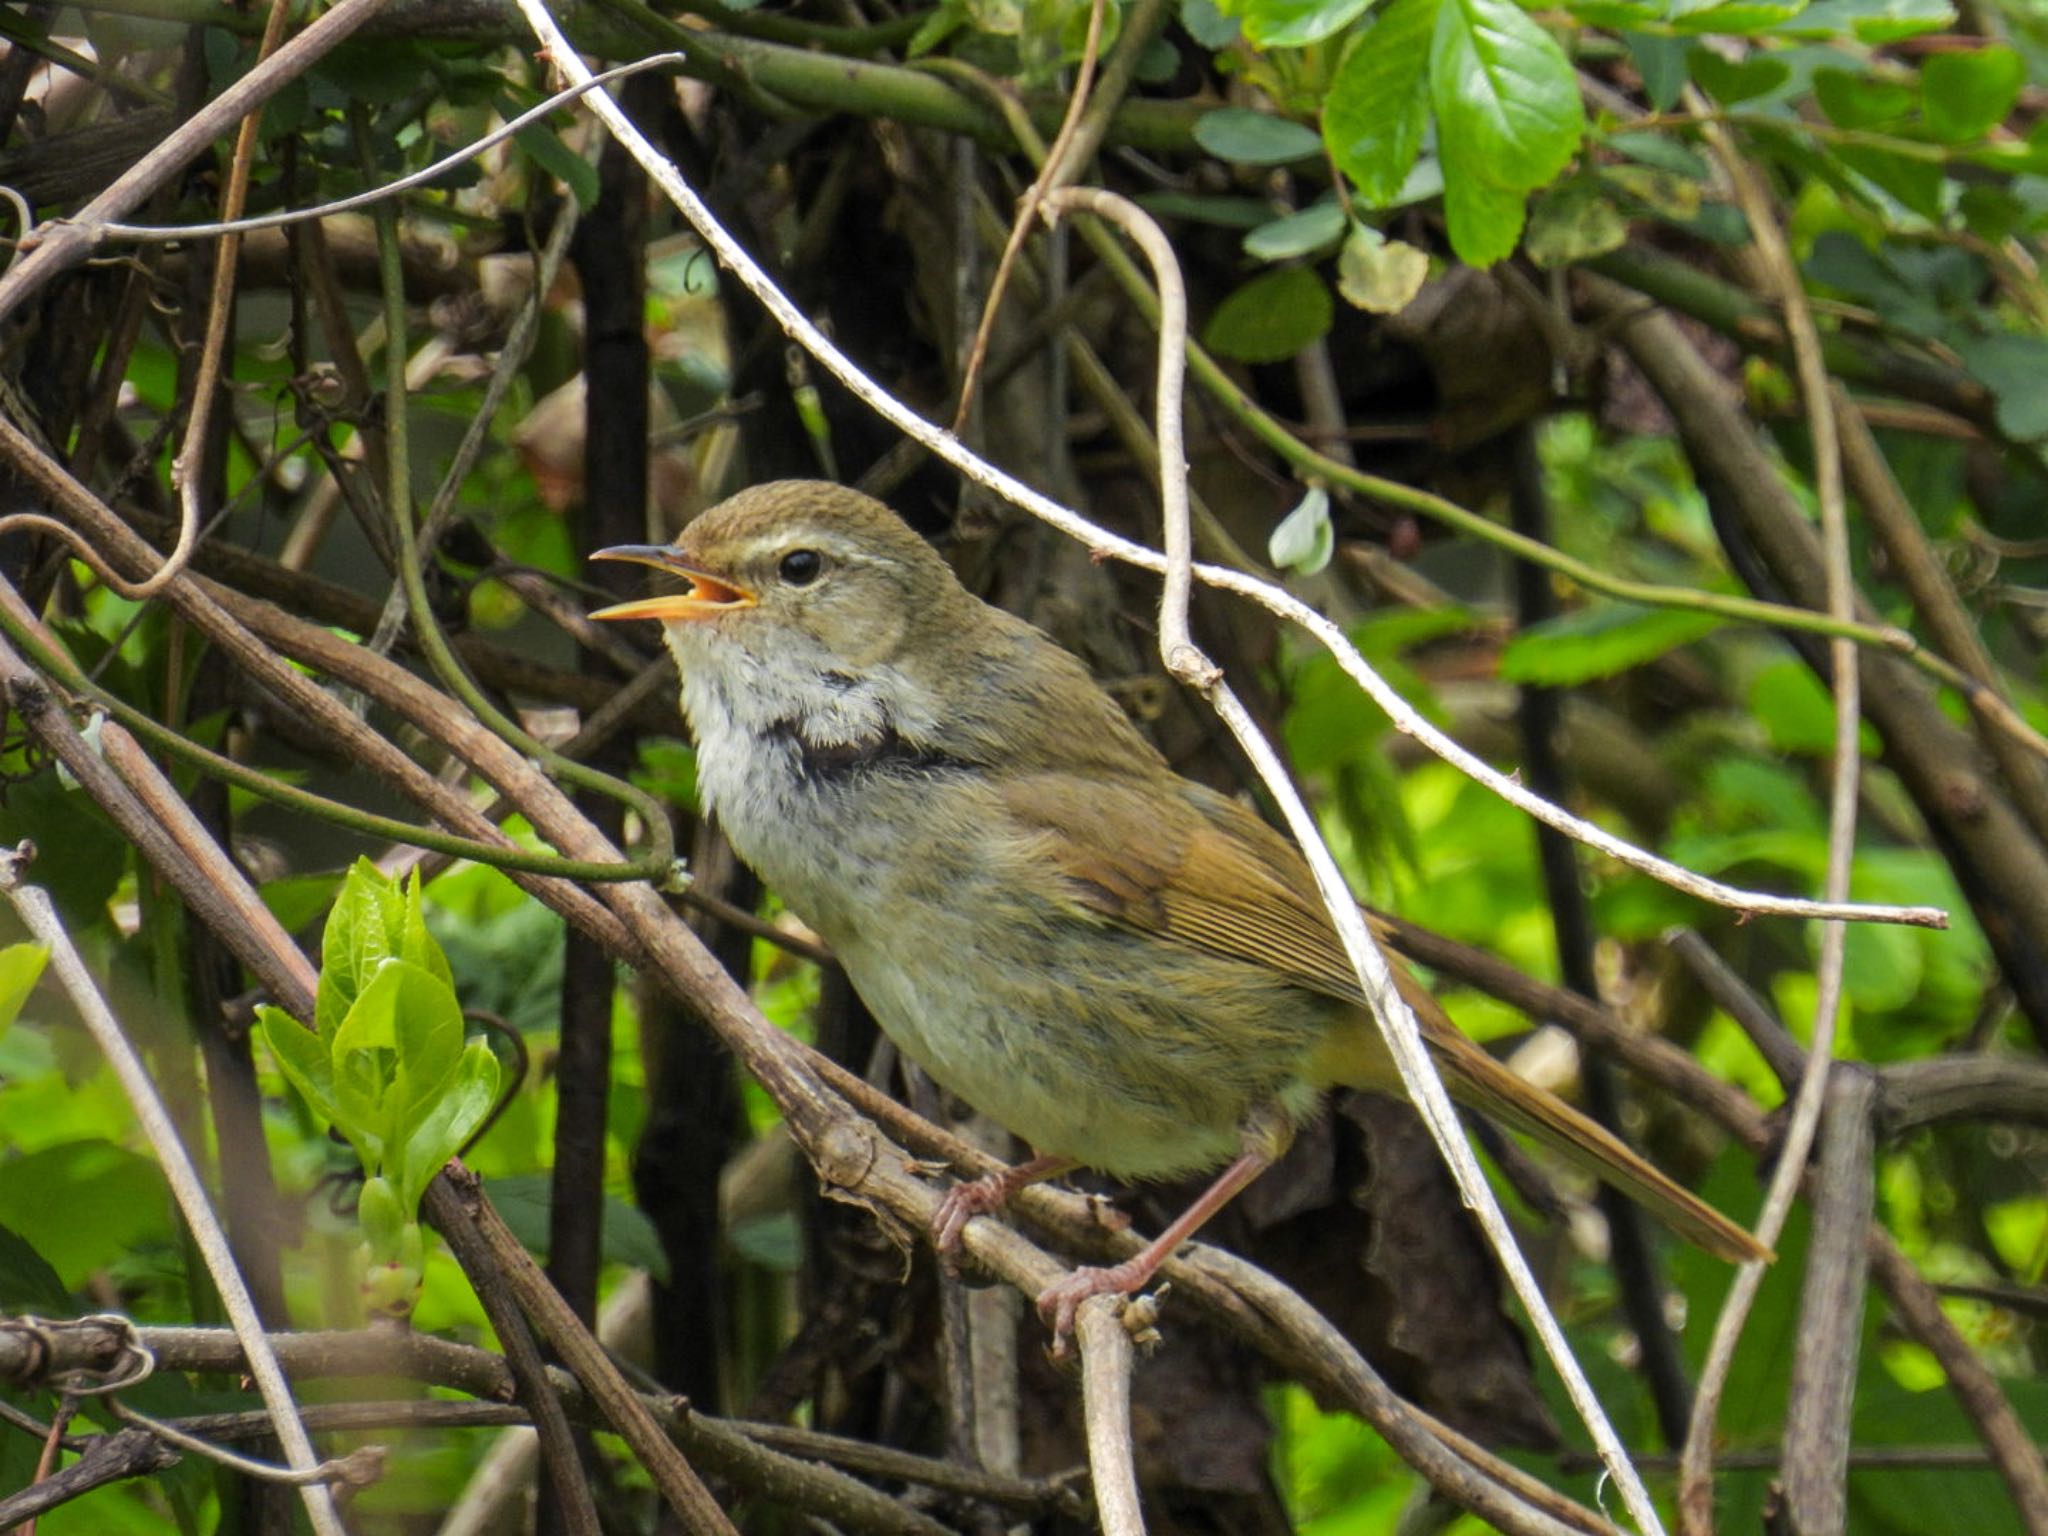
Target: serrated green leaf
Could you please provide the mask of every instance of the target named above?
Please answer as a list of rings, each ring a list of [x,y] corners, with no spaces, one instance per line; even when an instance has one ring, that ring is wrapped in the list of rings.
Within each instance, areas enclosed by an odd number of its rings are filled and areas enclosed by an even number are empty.
[[[1261,260],[1274,261],[1304,256],[1333,243],[1343,236],[1347,225],[1342,207],[1333,199],[1268,222],[1247,233],[1242,244],[1246,254]]]
[[[1929,131],[1946,142],[1978,139],[2006,118],[2016,103],[2025,80],[2025,65],[2017,52],[2000,44],[1967,51],[1933,53],[1922,66],[1921,75],[1925,118]]]
[[[1345,57],[1330,85],[1322,116],[1323,141],[1336,165],[1356,186],[1362,199],[1372,206],[1386,206],[1398,197],[1419,153],[1428,116],[1429,56],[1442,0],[1393,0]]]
[[[1261,48],[1303,47],[1339,32],[1365,10],[1372,0],[1221,0],[1221,9],[1240,20],[1245,38]]]
[[[1318,339],[1329,329],[1335,310],[1327,287],[1313,271],[1299,267],[1277,269],[1260,274],[1225,298],[1203,328],[1203,343],[1209,350],[1240,361],[1262,363],[1285,361]]]
[[[1586,122],[1573,66],[1553,37],[1511,0],[1443,0],[1437,12],[1429,63],[1430,93],[1438,125],[1439,151],[1445,163],[1447,196],[1458,181],[1475,177],[1497,189],[1525,192],[1547,184],[1570,162],[1580,143]]]
[[[1371,314],[1397,314],[1412,302],[1428,277],[1430,263],[1427,252],[1401,241],[1387,239],[1376,230],[1363,225],[1355,226],[1338,256],[1338,292],[1352,305]]]
[[[1319,155],[1322,144],[1318,136],[1304,125],[1270,113],[1241,108],[1221,108],[1206,113],[1194,124],[1193,137],[1204,150],[1227,162],[1257,166],[1278,165]]]
[[[1469,265],[1482,268],[1511,255],[1521,234],[1526,210],[1526,193],[1499,189],[1470,174],[1446,175],[1444,201],[1447,230],[1455,254]]]
[[[1601,602],[1520,631],[1504,648],[1498,669],[1503,680],[1533,686],[1568,687],[1615,674],[1644,663],[1710,633],[1723,623],[1717,616],[1690,610],[1645,608],[1632,604]]]

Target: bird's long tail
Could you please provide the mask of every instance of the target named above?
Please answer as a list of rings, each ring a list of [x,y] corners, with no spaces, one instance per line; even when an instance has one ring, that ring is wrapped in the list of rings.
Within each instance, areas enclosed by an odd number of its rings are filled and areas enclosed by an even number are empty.
[[[1672,1180],[1596,1122],[1553,1095],[1523,1080],[1459,1032],[1418,982],[1404,988],[1451,1098],[1472,1110],[1532,1136],[1637,1202],[1675,1233],[1709,1253],[1733,1263],[1775,1257],[1770,1250],[1739,1225]],[[1361,1011],[1334,1034],[1319,1059],[1320,1074],[1330,1083],[1402,1093],[1377,1025]]]

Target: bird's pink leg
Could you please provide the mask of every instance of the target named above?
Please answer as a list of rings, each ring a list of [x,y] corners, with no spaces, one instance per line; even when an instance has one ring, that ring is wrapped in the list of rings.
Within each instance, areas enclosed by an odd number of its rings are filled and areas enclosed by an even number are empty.
[[[999,1211],[1017,1191],[1080,1166],[1075,1159],[1040,1155],[1021,1164],[953,1186],[946,1192],[932,1222],[933,1241],[941,1257],[950,1260],[958,1250],[966,1224],[975,1216]]]
[[[1036,1301],[1037,1311],[1053,1330],[1055,1356],[1065,1354],[1079,1305],[1096,1295],[1128,1295],[1144,1288],[1178,1247],[1284,1154],[1292,1139],[1294,1130],[1272,1110],[1255,1115],[1243,1130],[1244,1150],[1170,1226],[1135,1256],[1111,1267],[1080,1267],[1041,1292]]]

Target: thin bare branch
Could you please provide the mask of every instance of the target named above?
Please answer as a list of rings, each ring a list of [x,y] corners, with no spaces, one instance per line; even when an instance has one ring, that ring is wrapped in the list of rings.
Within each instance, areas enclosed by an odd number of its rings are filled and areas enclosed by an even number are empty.
[[[1707,123],[1703,130],[1749,224],[1763,281],[1783,306],[1815,459],[1815,487],[1821,515],[1827,612],[1843,622],[1855,618],[1856,595],[1850,563],[1840,447],[1829,380],[1800,273],[1785,240],[1768,188],[1719,123]],[[1816,972],[1815,1016],[1809,1053],[1757,1229],[1761,1241],[1774,1246],[1799,1192],[1824,1106],[1840,1007],[1847,931],[1835,921],[1822,928]],[[1712,1461],[1719,1405],[1744,1326],[1764,1276],[1764,1263],[1750,1260],[1739,1271],[1715,1323],[1681,1459],[1680,1524],[1687,1536],[1712,1536]],[[1854,642],[1837,635],[1829,641],[1834,697],[1834,742],[1824,897],[1837,904],[1848,895],[1854,852],[1860,769],[1860,656]]]
[[[1167,569],[1160,609],[1159,648],[1168,671],[1206,696],[1276,801],[1315,875],[1323,902],[1389,1047],[1409,1099],[1415,1105],[1453,1175],[1464,1203],[1474,1212],[1641,1531],[1662,1533],[1655,1505],[1579,1364],[1480,1167],[1413,1017],[1315,821],[1267,737],[1192,638],[1187,621],[1192,551],[1183,427],[1186,305],[1176,254],[1157,222],[1124,198],[1094,189],[1065,189],[1047,198],[1048,217],[1070,208],[1084,208],[1117,223],[1150,259],[1160,300],[1157,419]]]
[[[1083,1398],[1089,1461],[1103,1536],[1144,1536],[1145,1528],[1140,1504],[1130,1412],[1130,1391],[1135,1349],[1125,1318],[1127,1304],[1108,1296],[1096,1296],[1083,1303],[1075,1320],[1083,1356]]]

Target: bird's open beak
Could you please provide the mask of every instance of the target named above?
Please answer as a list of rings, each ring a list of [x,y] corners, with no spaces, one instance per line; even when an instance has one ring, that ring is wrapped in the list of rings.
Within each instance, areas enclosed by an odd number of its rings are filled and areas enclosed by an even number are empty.
[[[590,559],[627,561],[647,565],[686,579],[691,584],[686,592],[663,594],[610,606],[591,612],[587,617],[597,620],[647,619],[669,621],[699,619],[755,606],[757,597],[746,589],[688,564],[672,546],[627,545],[610,547],[594,552]]]

